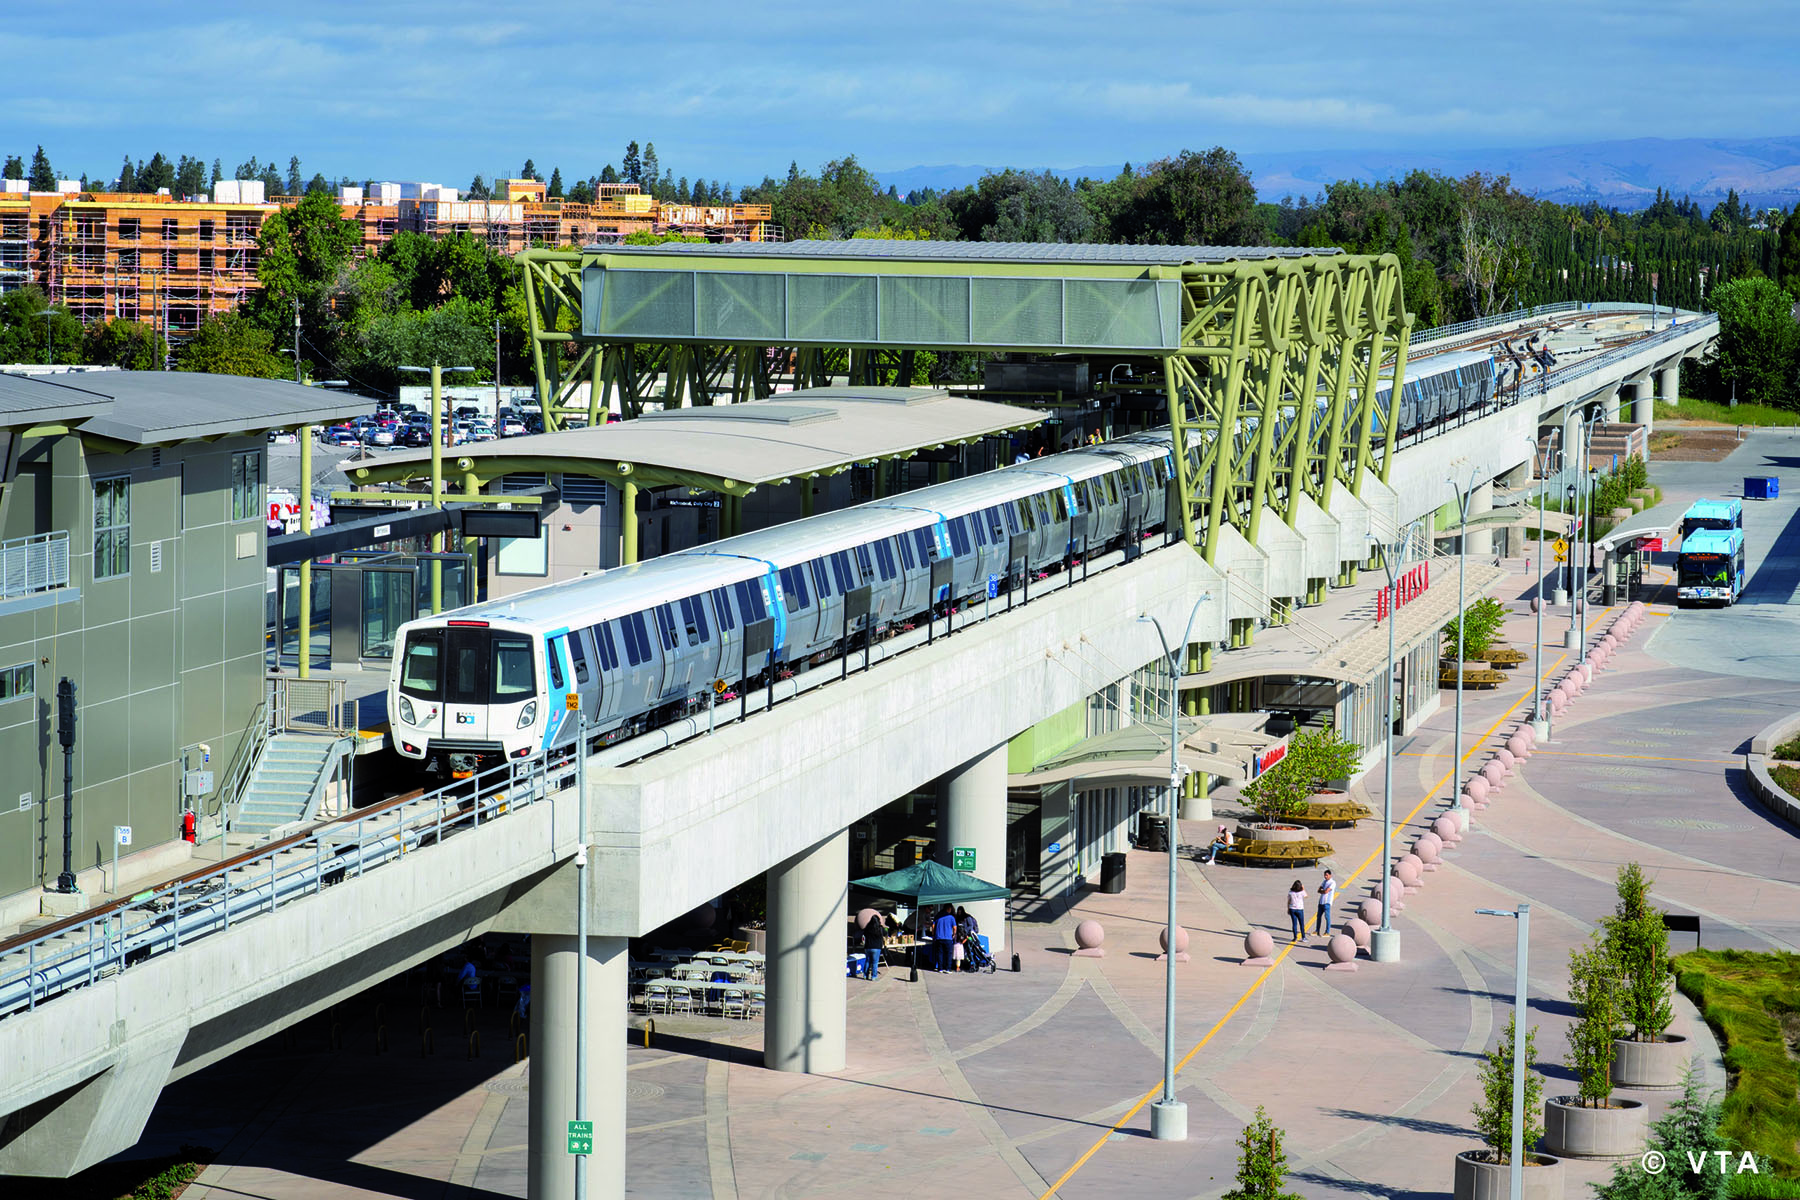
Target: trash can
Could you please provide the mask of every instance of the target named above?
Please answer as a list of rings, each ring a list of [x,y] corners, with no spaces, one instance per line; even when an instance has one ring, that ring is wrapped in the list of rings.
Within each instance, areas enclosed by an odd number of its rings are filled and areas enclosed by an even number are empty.
[[[1105,894],[1117,894],[1124,892],[1126,883],[1126,853],[1115,852],[1102,855],[1099,891]]]
[[[1146,812],[1139,812],[1138,840],[1139,848],[1155,852],[1165,852],[1169,849],[1167,819],[1165,814]]]
[[[1744,498],[1749,499],[1767,500],[1779,498],[1779,477],[1746,477],[1744,481]]]

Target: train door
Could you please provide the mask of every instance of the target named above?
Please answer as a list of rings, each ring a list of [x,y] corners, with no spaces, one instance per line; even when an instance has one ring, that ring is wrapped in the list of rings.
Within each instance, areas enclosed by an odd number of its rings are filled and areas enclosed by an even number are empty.
[[[817,633],[818,621],[806,564],[802,563],[780,569],[781,606],[785,613],[785,638],[777,643],[781,648],[781,659],[786,660],[801,655]]]
[[[446,640],[444,704],[444,737],[452,741],[489,739],[490,633],[486,622],[466,623],[450,621],[445,630]]]

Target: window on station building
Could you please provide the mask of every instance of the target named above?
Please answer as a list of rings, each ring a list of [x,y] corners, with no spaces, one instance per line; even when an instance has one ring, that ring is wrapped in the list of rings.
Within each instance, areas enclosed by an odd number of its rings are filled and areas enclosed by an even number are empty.
[[[23,664],[0,669],[0,703],[35,696],[35,676],[36,664],[28,662]]]
[[[261,451],[252,451],[232,454],[231,494],[231,521],[239,521],[262,516],[264,511],[261,496]]]
[[[130,477],[120,476],[107,479],[94,479],[94,551],[93,576],[97,581],[129,575],[130,570]]]

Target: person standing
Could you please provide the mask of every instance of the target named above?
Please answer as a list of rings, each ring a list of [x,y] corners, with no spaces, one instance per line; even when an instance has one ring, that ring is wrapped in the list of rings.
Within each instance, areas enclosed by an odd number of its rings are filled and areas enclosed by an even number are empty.
[[[939,972],[949,970],[952,965],[952,948],[956,938],[956,921],[953,910],[947,903],[942,908],[933,926],[933,937],[936,943],[936,956]]]
[[[866,977],[872,981],[878,978],[883,948],[885,944],[884,923],[879,914],[869,920],[863,931],[863,949],[867,959]]]
[[[1331,870],[1326,868],[1317,891],[1318,897],[1314,933],[1330,934],[1335,893],[1337,886]]]
[[[1305,913],[1306,891],[1302,882],[1296,878],[1287,895],[1287,906],[1293,942],[1299,942],[1305,934]]]

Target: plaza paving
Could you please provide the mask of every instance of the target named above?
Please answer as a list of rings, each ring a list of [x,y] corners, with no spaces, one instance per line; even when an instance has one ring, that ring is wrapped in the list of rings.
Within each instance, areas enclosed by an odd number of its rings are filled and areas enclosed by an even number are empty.
[[[1753,583],[1743,609],[1679,613],[1654,602],[1648,619],[1609,667],[1393,919],[1404,940],[1401,962],[1328,973],[1322,938],[1288,946],[1282,896],[1294,874],[1182,862],[1177,898],[1193,959],[1180,966],[1176,1037],[1190,1138],[1178,1144],[1151,1140],[1146,1099],[1161,1083],[1163,968],[1154,958],[1166,901],[1164,856],[1132,851],[1123,895],[1088,894],[1069,912],[1038,912],[1012,929],[1023,972],[976,976],[886,974],[850,984],[848,1068],[829,1077],[763,1071],[758,1023],[659,1020],[658,1044],[630,1050],[630,1191],[643,1196],[1115,1196],[1215,1196],[1233,1186],[1237,1135],[1259,1103],[1287,1133],[1291,1189],[1309,1197],[1447,1194],[1455,1152],[1475,1146],[1469,1113],[1480,1058],[1511,1015],[1515,925],[1473,911],[1532,901],[1530,1008],[1549,1096],[1574,1090],[1563,1058],[1568,954],[1612,906],[1615,869],[1628,860],[1644,864],[1664,908],[1700,915],[1705,945],[1793,949],[1800,940],[1800,840],[1748,798],[1741,755],[1754,732],[1800,704],[1793,671],[1796,559],[1773,546],[1800,506],[1793,500],[1748,509]],[[466,1060],[460,1012],[434,1012],[437,1055],[419,1055],[417,999],[382,999],[392,1050],[374,1054],[374,999],[342,1014],[339,1051],[320,1021],[169,1089],[146,1138],[146,1151],[200,1142],[221,1152],[188,1197],[523,1196],[527,1069],[511,1064],[503,1017],[483,1015],[486,1058]],[[1450,797],[1452,711],[1446,703],[1395,750],[1396,846],[1407,845]],[[1800,461],[1800,439],[1758,433],[1724,462],[1657,466],[1671,510],[1700,494],[1737,494],[1743,474],[1776,474]],[[1527,661],[1497,690],[1466,695],[1466,748],[1475,766],[1527,715],[1533,666]],[[1331,833],[1343,918],[1377,881],[1381,830],[1375,822]],[[1508,639],[1529,653],[1535,628],[1524,561],[1510,560]],[[1683,1000],[1672,1032],[1687,1034],[1713,1087],[1724,1079],[1710,1036]],[[1566,608],[1545,614],[1544,667],[1549,680],[1565,670]],[[1244,933],[1255,926],[1277,934],[1278,958],[1270,969],[1241,966]],[[1091,917],[1106,926],[1106,958],[1072,958],[1074,924]],[[1565,1195],[1580,1196],[1611,1167],[1569,1162]],[[1378,813],[1383,779],[1379,763],[1357,786]],[[1183,823],[1182,842],[1204,844],[1210,825]],[[1661,1111],[1666,1093],[1628,1093]],[[1222,820],[1237,808],[1225,792],[1216,798]]]

